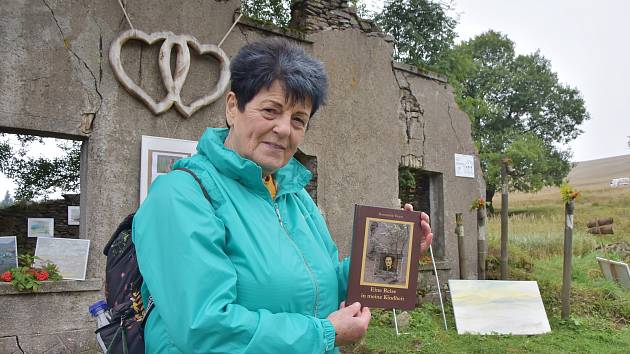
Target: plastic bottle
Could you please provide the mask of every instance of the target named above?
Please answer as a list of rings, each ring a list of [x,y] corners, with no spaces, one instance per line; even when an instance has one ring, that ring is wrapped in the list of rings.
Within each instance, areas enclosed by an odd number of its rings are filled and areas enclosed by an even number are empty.
[[[89,306],[89,311],[92,316],[96,318],[97,322],[97,329],[105,326],[109,324],[110,322],[108,307],[107,303],[103,300],[100,300],[95,303]],[[97,341],[103,352],[107,352],[107,347],[101,338],[100,333],[97,333],[96,337]]]

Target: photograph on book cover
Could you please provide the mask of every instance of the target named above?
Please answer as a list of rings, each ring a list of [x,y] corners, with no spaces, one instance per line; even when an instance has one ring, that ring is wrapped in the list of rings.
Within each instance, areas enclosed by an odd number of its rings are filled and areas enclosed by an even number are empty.
[[[384,286],[394,288],[408,288],[410,279],[409,273],[413,240],[413,222],[366,217],[365,222],[365,234],[363,240],[363,252],[360,281],[361,286]]]
[[[348,303],[359,302],[364,306],[383,308],[414,309],[416,300],[416,288],[418,261],[420,253],[420,212],[397,209],[356,205],[353,227],[353,236],[347,299]]]

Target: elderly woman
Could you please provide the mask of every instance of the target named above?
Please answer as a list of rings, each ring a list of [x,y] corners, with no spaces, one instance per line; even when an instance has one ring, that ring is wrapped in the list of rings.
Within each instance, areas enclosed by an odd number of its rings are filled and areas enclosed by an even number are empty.
[[[292,157],[303,139],[310,121],[326,98],[327,80],[322,64],[282,39],[271,39],[247,45],[233,58],[231,66],[231,90],[226,97],[227,129],[207,129],[198,143],[198,154],[177,162],[174,168],[187,168],[197,175],[211,198],[211,204],[204,196],[199,186],[189,173],[177,170],[157,179],[134,219],[133,234],[140,270],[144,277],[143,297],[152,296],[156,306],[145,324],[146,353],[214,352],[229,353],[320,353],[336,351],[335,347],[357,341],[365,334],[370,318],[370,310],[357,304],[343,304],[347,286],[349,259],[339,261],[338,252],[320,212],[304,188],[312,174]],[[422,221],[425,250],[432,240],[427,220]]]

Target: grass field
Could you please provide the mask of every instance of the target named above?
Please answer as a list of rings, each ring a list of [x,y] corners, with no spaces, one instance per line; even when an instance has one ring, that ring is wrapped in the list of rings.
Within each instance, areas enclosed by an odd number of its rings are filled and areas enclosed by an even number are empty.
[[[397,336],[391,324],[392,311],[374,310],[367,336],[360,344],[343,350],[349,353],[602,353],[630,353],[630,291],[603,278],[595,259],[599,256],[630,262],[630,187],[612,189],[608,185],[610,175],[594,173],[603,168],[602,164],[592,163],[586,166],[592,173],[575,174],[572,183],[582,193],[576,203],[573,245],[571,308],[570,320],[560,320],[564,227],[564,207],[558,190],[550,188],[535,194],[511,194],[509,204],[509,276],[511,280],[534,280],[538,283],[552,331],[548,334],[533,336],[511,336],[505,335],[489,336],[457,335],[452,308],[446,303],[448,330],[444,328],[439,308],[431,304],[424,305],[411,312],[411,324],[406,335]],[[498,278],[500,247],[500,216],[490,216],[488,227],[489,259],[488,265],[490,278]],[[614,235],[593,235],[586,233],[587,220],[606,217],[614,218]],[[630,155],[620,163],[621,169],[609,168],[612,173],[624,173],[630,166]],[[500,202],[495,202],[495,207],[500,211]]]

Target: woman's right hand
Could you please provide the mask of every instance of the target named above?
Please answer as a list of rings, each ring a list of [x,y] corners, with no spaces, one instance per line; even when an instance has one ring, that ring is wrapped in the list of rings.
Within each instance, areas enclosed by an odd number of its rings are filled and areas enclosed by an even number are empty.
[[[330,314],[327,319],[331,321],[336,333],[335,346],[342,346],[354,343],[360,340],[366,333],[371,317],[370,311],[368,307],[361,308],[360,303],[356,302],[349,306],[345,306],[345,301],[340,304],[340,309]]]

